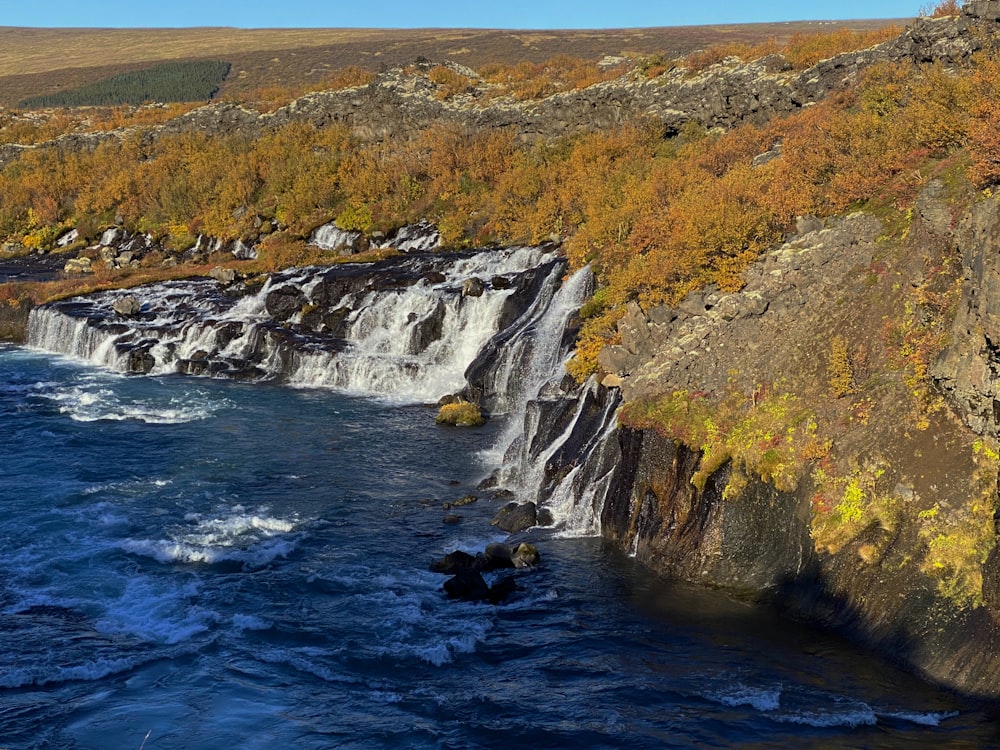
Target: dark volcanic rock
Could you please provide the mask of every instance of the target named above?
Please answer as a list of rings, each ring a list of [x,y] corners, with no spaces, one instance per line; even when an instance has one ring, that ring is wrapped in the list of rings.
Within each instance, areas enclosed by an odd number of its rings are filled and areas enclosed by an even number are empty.
[[[728,482],[728,464],[710,478],[701,492],[690,483],[702,456],[652,432],[625,430],[621,432],[622,467],[603,509],[602,532],[624,548],[634,550],[637,558],[659,571],[708,584],[759,590],[777,586],[816,566],[817,560],[807,522],[808,510],[794,493],[782,493],[752,477],[739,499],[723,499],[722,492]]]
[[[431,564],[430,569],[433,572],[453,575],[460,572],[465,571],[481,570],[482,559],[460,550],[457,550],[448,554]]]
[[[494,570],[506,568],[514,568],[515,565],[512,559],[512,551],[509,546],[501,543],[493,543],[486,546],[484,554],[486,570]]]
[[[490,596],[490,587],[479,572],[464,570],[444,582],[443,587],[449,598],[468,601],[487,601]]]
[[[411,337],[408,349],[410,354],[418,354],[424,351],[433,343],[441,338],[446,312],[446,308],[442,300],[438,299],[432,311],[426,316],[410,327]]]
[[[268,293],[265,302],[267,312],[277,321],[285,322],[304,308],[308,303],[308,299],[300,288],[292,285],[285,285],[277,288]]]
[[[513,576],[506,576],[495,583],[490,589],[488,595],[488,600],[494,605],[499,604],[505,601],[514,593],[519,589],[516,580]]]
[[[537,524],[537,505],[533,502],[522,504],[512,502],[499,511],[491,523],[506,533],[515,533],[532,527]]]

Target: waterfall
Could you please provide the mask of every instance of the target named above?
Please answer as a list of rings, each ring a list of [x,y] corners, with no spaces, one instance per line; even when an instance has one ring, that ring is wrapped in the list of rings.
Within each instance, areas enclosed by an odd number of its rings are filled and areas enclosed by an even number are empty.
[[[573,536],[600,534],[600,510],[617,466],[618,449],[616,440],[618,393],[600,387],[593,378],[581,386],[567,386],[564,365],[571,353],[572,341],[565,335],[582,302],[591,294],[592,274],[584,267],[562,284],[545,285],[540,291],[534,304],[513,324],[497,335],[467,374],[471,384],[491,400],[491,409],[507,412],[507,423],[495,446],[484,455],[490,465],[500,465],[490,481],[513,492],[522,501],[533,501],[549,509],[561,534]]]
[[[467,373],[468,378],[485,396],[492,412],[510,414],[510,423],[499,447],[501,453],[505,451],[518,431],[516,424],[522,421],[527,404],[538,396],[542,389],[553,380],[558,381],[565,373],[563,366],[570,353],[570,347],[563,339],[570,320],[591,291],[593,277],[588,267],[575,272],[564,284],[556,274],[547,278],[535,296],[533,304],[516,320],[497,334]]]
[[[568,536],[587,536],[600,534],[600,516],[606,494],[618,466],[617,409],[620,403],[619,392],[601,388],[592,378],[567,393],[554,389],[555,378],[545,385],[539,397],[527,403],[522,421],[508,424],[506,433],[514,436],[503,453],[501,466],[492,479],[500,486],[509,489],[522,501],[533,501],[549,510],[560,534]]]
[[[618,468],[620,452],[617,443],[617,408],[620,402],[617,394],[607,394],[596,422],[600,429],[585,430],[582,435],[584,442],[572,456],[571,469],[550,487],[546,504],[564,536],[597,536],[601,532],[600,518],[605,498]],[[564,438],[548,450],[543,468],[550,465],[553,458],[575,436],[572,430],[559,437]],[[580,418],[589,401],[582,398],[572,424],[578,431],[581,426]],[[598,386],[592,379],[586,386],[592,394]]]
[[[565,374],[563,366],[572,351],[563,339],[570,317],[576,313],[591,289],[593,275],[586,266],[560,286],[548,285],[536,299],[535,304],[511,326],[496,337],[486,355],[492,364],[482,387],[485,392],[494,394],[493,411],[509,413],[507,424],[494,449],[495,456],[504,457],[525,436],[537,432],[537,424],[529,424],[533,416],[528,413],[529,404],[537,400],[546,387],[553,387],[560,382]]]
[[[292,269],[271,275],[261,286],[226,286],[210,279],[165,282],[128,290],[107,291],[38,307],[30,313],[29,342],[31,346],[80,358],[121,372],[191,375],[274,381],[300,387],[321,387],[408,403],[433,403],[446,394],[463,393],[506,422],[494,448],[485,457],[498,468],[493,481],[550,510],[562,534],[598,534],[601,505],[616,466],[615,419],[617,396],[591,381],[580,387],[567,382],[564,366],[572,347],[571,325],[593,282],[586,267],[563,281],[566,265],[551,248],[519,247],[465,254],[415,254],[372,263]],[[131,294],[142,303],[138,314],[124,317],[115,312],[115,304]]]
[[[132,290],[114,290],[40,307],[32,312],[28,342],[32,346],[69,355],[118,371],[157,374],[175,373],[270,380],[306,387],[324,387],[407,402],[431,402],[465,387],[464,373],[491,338],[513,318],[520,320],[526,308],[537,306],[536,289],[539,285],[557,285],[564,263],[548,248],[521,247],[469,254],[408,256],[378,263],[295,269],[272,275],[262,287],[235,292],[207,279],[159,283]],[[114,311],[115,302],[134,294],[141,302],[140,314],[124,318]]]
[[[326,250],[338,250],[342,248],[354,248],[364,235],[360,231],[344,230],[332,222],[323,225],[314,230],[310,238],[310,244]]]

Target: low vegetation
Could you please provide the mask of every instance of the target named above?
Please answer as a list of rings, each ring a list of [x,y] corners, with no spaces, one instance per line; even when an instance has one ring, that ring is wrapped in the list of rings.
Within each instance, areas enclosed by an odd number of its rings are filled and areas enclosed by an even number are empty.
[[[484,425],[486,421],[476,404],[465,401],[456,402],[442,405],[435,419],[436,423],[461,427],[472,427]]]
[[[760,385],[751,394],[744,393],[734,387],[722,396],[712,397],[707,394],[680,390],[650,401],[638,401],[626,404],[620,413],[620,422],[631,427],[656,430],[665,436],[701,450],[702,460],[691,482],[700,490],[708,478],[728,462],[734,465],[726,495],[735,494],[742,488],[744,474],[752,474],[784,491],[794,491],[805,472],[808,462],[824,457],[830,449],[830,443],[819,438],[817,422],[798,397],[789,392]]]
[[[18,107],[27,108],[138,105],[149,102],[206,102],[215,95],[230,70],[230,63],[218,61],[165,62],[150,68],[119,74],[98,82],[56,93],[30,97],[20,102]]]
[[[693,53],[677,63],[692,72],[699,72],[730,57],[746,62],[753,61],[773,55],[780,56],[780,67],[785,70],[805,70],[821,61],[842,53],[872,47],[897,37],[902,30],[898,25],[888,25],[881,28],[866,30],[840,29],[832,33],[820,34],[796,34],[783,43],[774,38],[755,44],[740,41],[717,45]],[[647,68],[651,72],[659,72],[674,66],[661,65]]]
[[[828,216],[868,203],[882,211],[906,213],[923,181],[922,166],[968,148],[968,176],[984,188],[1000,177],[1000,111],[995,104],[1000,86],[1000,61],[982,54],[969,69],[947,69],[940,65],[884,64],[871,69],[860,85],[791,116],[760,126],[747,125],[728,132],[709,132],[693,124],[666,141],[653,123],[633,122],[609,131],[570,136],[557,142],[526,144],[510,131],[466,132],[456,127],[434,126],[403,142],[363,143],[342,127],[291,123],[252,141],[238,133],[216,135],[188,132],[147,140],[138,128],[127,138],[105,141],[89,152],[58,145],[26,152],[0,170],[0,234],[27,247],[44,247],[61,228],[77,227],[87,237],[120,215],[130,227],[162,236],[173,226],[225,238],[252,237],[261,219],[275,219],[281,229],[300,236],[323,221],[340,216],[364,231],[382,230],[426,217],[439,225],[446,244],[456,247],[559,239],[574,266],[591,263],[601,283],[601,302],[585,321],[574,374],[581,378],[594,371],[599,347],[615,338],[615,324],[625,303],[634,298],[644,306],[675,302],[692,289],[712,282],[727,290],[739,287],[741,270],[791,229],[798,214]],[[755,167],[753,157],[770,149],[781,142],[781,157]]]

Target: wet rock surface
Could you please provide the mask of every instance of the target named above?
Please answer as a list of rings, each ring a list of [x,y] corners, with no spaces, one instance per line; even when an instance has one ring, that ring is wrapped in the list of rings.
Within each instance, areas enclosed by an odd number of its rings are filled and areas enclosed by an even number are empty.
[[[491,586],[482,574],[507,569],[523,569],[538,566],[541,557],[534,545],[524,542],[514,546],[498,543],[488,544],[484,551],[475,555],[459,550],[448,554],[431,564],[430,571],[451,576],[441,586],[450,599],[476,602],[503,603],[520,588],[514,575],[497,577]]]
[[[434,254],[414,253],[370,263],[288,270],[255,280],[244,280],[234,269],[216,268],[210,280],[167,282],[132,292],[111,291],[51,305],[44,310],[55,328],[37,333],[51,349],[71,348],[77,356],[92,357],[96,339],[113,338],[106,365],[129,371],[172,371],[242,379],[285,379],[297,376],[312,356],[332,358],[318,373],[349,380],[355,372],[336,367],[333,359],[350,357],[359,377],[371,378],[371,367],[382,368],[387,387],[405,387],[420,380],[421,367],[447,367],[451,356],[475,356],[463,351],[459,338],[474,334],[486,343],[492,332],[488,326],[502,327],[519,318],[535,303],[534,293],[543,283],[556,281],[564,263],[546,249],[532,248],[473,253]],[[484,267],[511,265],[510,286],[499,291],[484,283],[478,296],[463,295],[464,275],[451,276],[455,265],[474,261]],[[159,346],[145,346],[141,366],[136,366],[132,350],[146,340]],[[143,314],[129,301],[138,297]],[[76,332],[66,339],[68,321]],[[481,320],[473,310],[482,309]]]

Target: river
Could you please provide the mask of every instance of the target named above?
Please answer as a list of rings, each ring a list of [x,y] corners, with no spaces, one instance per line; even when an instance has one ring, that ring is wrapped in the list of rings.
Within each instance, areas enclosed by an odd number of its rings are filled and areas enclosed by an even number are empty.
[[[428,564],[452,549],[475,551],[502,537],[488,523],[502,502],[477,489],[504,430],[502,418],[474,431],[438,427],[431,408],[335,391],[172,375],[128,376],[42,351],[0,347],[0,747],[129,750],[160,748],[616,748],[793,747],[797,748],[984,747],[1000,743],[995,726],[976,706],[932,688],[834,637],[784,622],[768,610],[714,592],[657,580],[597,539],[544,528],[530,533],[543,558],[540,567],[516,572],[519,590],[502,606],[448,601]],[[447,511],[442,506],[472,493],[479,501]],[[457,525],[442,522],[447,512],[462,515]]]

